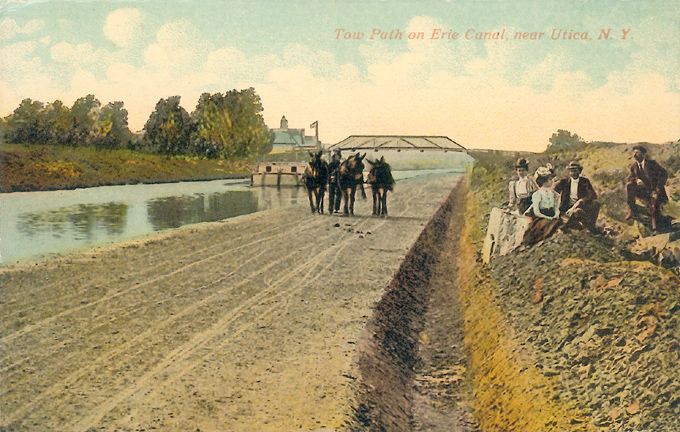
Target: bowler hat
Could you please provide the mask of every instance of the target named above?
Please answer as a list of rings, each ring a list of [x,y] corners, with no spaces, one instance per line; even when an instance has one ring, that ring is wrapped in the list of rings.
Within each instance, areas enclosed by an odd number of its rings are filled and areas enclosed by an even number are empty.
[[[582,165],[581,165],[576,161],[571,161],[567,167],[568,170],[575,169],[579,171],[582,171],[583,169]]]

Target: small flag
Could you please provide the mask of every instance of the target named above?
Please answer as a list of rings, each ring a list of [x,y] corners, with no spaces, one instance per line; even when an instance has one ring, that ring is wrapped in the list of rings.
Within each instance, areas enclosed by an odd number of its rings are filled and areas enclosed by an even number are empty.
[[[310,128],[318,128],[318,121],[313,122],[311,125],[310,123]]]

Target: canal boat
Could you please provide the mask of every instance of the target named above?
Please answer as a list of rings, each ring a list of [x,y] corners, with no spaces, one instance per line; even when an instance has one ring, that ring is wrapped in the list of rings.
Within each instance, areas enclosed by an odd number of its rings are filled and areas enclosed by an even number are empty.
[[[307,163],[299,160],[294,162],[262,162],[258,163],[255,169],[251,173],[251,186],[300,186],[304,184],[303,176]]]

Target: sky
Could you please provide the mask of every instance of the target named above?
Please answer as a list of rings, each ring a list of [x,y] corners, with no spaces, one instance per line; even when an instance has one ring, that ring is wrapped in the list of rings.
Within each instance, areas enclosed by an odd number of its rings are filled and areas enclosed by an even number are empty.
[[[543,150],[553,132],[564,128],[589,140],[666,142],[680,139],[680,0],[616,1],[597,0],[551,1],[376,0],[344,1],[293,0],[287,1],[186,0],[94,1],[0,0],[0,117],[10,114],[25,97],[47,103],[59,99],[70,106],[76,98],[93,93],[101,102],[124,101],[132,131],[142,130],[158,99],[180,94],[182,106],[191,113],[200,94],[254,87],[262,99],[266,125],[277,128],[283,114],[291,127],[304,128],[318,120],[320,140],[331,145],[353,134],[446,135],[468,148]]]

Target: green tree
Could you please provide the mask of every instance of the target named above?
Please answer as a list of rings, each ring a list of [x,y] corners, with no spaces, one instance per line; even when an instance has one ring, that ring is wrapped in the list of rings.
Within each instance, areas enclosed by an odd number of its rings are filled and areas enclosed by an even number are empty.
[[[232,122],[232,126],[229,132],[231,144],[229,148],[232,152],[227,156],[242,157],[266,153],[271,150],[271,142],[269,130],[265,124],[262,114],[263,108],[261,101],[254,88],[251,87],[242,91],[232,90],[225,94],[225,98]]]
[[[0,143],[2,143],[6,142],[5,137],[6,136],[7,122],[6,118],[4,118],[0,117]]]
[[[186,110],[180,106],[180,96],[173,96],[166,99],[159,100],[144,127],[144,139],[151,147],[155,151],[166,154],[186,154],[191,152],[190,143],[190,136],[192,125],[191,118]]]
[[[229,112],[223,95],[219,93],[212,95],[208,93],[203,93],[200,97],[196,109],[190,114],[194,125],[191,137],[192,148],[195,154],[211,158],[226,157],[232,153],[230,147],[230,131],[232,124]]]
[[[110,149],[119,148],[127,145],[132,138],[132,134],[128,127],[128,112],[123,106],[123,101],[109,102],[106,106],[102,107],[96,120],[93,129],[94,133],[93,142],[96,147]]]
[[[71,137],[72,116],[69,107],[64,105],[59,99],[46,105],[42,117],[41,131],[43,136],[42,142],[60,144],[65,144],[69,142]]]
[[[78,146],[85,146],[90,144],[94,132],[94,128],[101,108],[101,102],[95,96],[90,94],[75,101],[71,109],[72,121],[70,141],[71,145]]]
[[[566,130],[559,129],[556,133],[553,133],[550,139],[548,144],[547,151],[553,152],[568,149],[572,149],[579,148],[585,145],[585,141],[581,137]]]
[[[6,139],[8,142],[27,143],[38,143],[42,138],[43,123],[42,119],[44,104],[38,101],[34,101],[29,98],[23,100],[20,104],[6,120]]]

